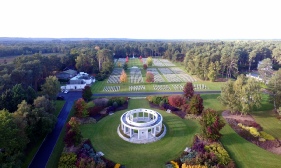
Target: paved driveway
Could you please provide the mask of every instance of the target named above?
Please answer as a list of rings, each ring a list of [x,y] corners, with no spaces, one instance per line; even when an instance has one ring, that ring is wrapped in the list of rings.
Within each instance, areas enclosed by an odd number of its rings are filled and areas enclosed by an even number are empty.
[[[36,154],[31,163],[29,166],[29,168],[42,168],[46,167],[46,165],[51,154],[57,141],[61,131],[68,117],[70,111],[72,107],[75,100],[81,97],[81,92],[70,92],[66,94],[62,93],[59,94],[62,95],[65,97],[66,102],[61,111],[58,117],[57,122],[53,131],[46,136],[44,140]]]

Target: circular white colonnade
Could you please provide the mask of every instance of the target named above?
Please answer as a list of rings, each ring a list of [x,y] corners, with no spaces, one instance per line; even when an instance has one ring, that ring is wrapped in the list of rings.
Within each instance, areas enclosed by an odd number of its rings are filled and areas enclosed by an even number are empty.
[[[166,133],[166,128],[164,124],[162,124],[163,120],[163,118],[161,114],[153,110],[147,109],[134,109],[124,113],[120,118],[121,122],[117,129],[118,135],[123,139],[129,142],[136,143],[148,143],[156,141],[162,138]]]

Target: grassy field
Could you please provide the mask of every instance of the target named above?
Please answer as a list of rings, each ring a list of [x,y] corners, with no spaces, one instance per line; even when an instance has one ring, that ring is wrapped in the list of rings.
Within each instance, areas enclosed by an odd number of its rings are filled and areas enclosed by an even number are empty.
[[[28,167],[34,156],[38,150],[44,139],[45,138],[41,138],[33,147],[27,154],[25,159],[23,165],[24,168]],[[56,110],[54,114],[56,116],[58,116],[65,103],[65,101],[56,101]]]
[[[125,141],[120,138],[117,133],[117,127],[120,123],[120,116],[127,110],[116,113],[103,119],[96,124],[92,124],[82,125],[81,129],[83,137],[87,137],[91,139],[94,147],[97,151],[102,151],[105,155],[105,157],[117,163],[120,163],[124,165],[129,168],[132,167],[145,167],[149,168],[160,167],[164,167],[165,162],[169,161],[178,157],[182,152],[186,146],[190,146],[192,142],[195,133],[199,132],[199,125],[196,121],[190,120],[184,120],[172,114],[169,114],[163,111],[157,110],[162,114],[164,119],[164,123],[167,128],[167,133],[164,138],[156,142],[148,144],[133,144]],[[129,109],[138,108],[150,108],[146,100],[131,99]]]

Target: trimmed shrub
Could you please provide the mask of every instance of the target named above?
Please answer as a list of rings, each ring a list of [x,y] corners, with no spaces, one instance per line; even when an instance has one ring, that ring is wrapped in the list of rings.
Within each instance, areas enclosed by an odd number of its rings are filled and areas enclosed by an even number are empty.
[[[91,117],[94,117],[100,113],[98,112],[100,112],[105,108],[100,106],[99,106],[95,106],[88,109],[89,112],[89,116]]]
[[[126,101],[127,103],[128,97],[111,97],[109,100],[107,105],[109,106],[113,106],[114,101],[115,102],[119,105],[117,106],[122,106]]]
[[[59,160],[58,167],[59,168],[76,168],[75,164],[77,160],[77,155],[74,153],[62,153]]]
[[[275,138],[271,135],[263,131],[260,132],[260,137],[265,139],[266,140],[275,140]]]
[[[225,149],[224,150],[223,146],[218,143],[214,143],[210,145],[206,145],[205,148],[205,150],[209,152],[213,152],[218,158],[218,163],[222,165],[228,165],[228,164],[231,160],[230,156],[229,155]]]
[[[107,106],[109,99],[105,98],[99,98],[94,100],[95,106],[100,106],[104,107]]]

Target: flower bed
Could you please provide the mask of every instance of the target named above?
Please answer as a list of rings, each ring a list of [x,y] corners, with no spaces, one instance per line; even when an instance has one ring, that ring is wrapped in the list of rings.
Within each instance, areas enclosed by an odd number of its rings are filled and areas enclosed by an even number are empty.
[[[85,140],[76,148],[70,152],[69,153],[70,150],[65,148],[60,158],[58,167],[61,168],[65,167],[76,168],[92,167],[93,168],[113,168],[117,165],[118,167],[122,167],[117,162],[117,164],[109,160],[108,160],[104,157],[98,152],[95,151],[89,139]]]
[[[213,167],[219,167],[223,168],[225,167],[232,168],[236,167],[233,161],[230,157],[229,155],[222,145],[218,142],[212,142],[206,141],[198,136],[194,137],[193,145],[192,147],[187,149],[183,152],[179,158],[172,162],[168,162],[166,165],[167,168],[171,166],[175,165],[175,162],[182,167],[186,168],[190,167],[193,168],[200,167],[198,168]]]
[[[262,127],[257,123],[255,121],[236,119],[228,117],[227,116],[226,120],[235,132],[245,139],[254,144],[266,150],[276,153],[274,149],[275,149],[281,146],[281,144],[279,140],[274,138],[273,136],[263,131]]]

